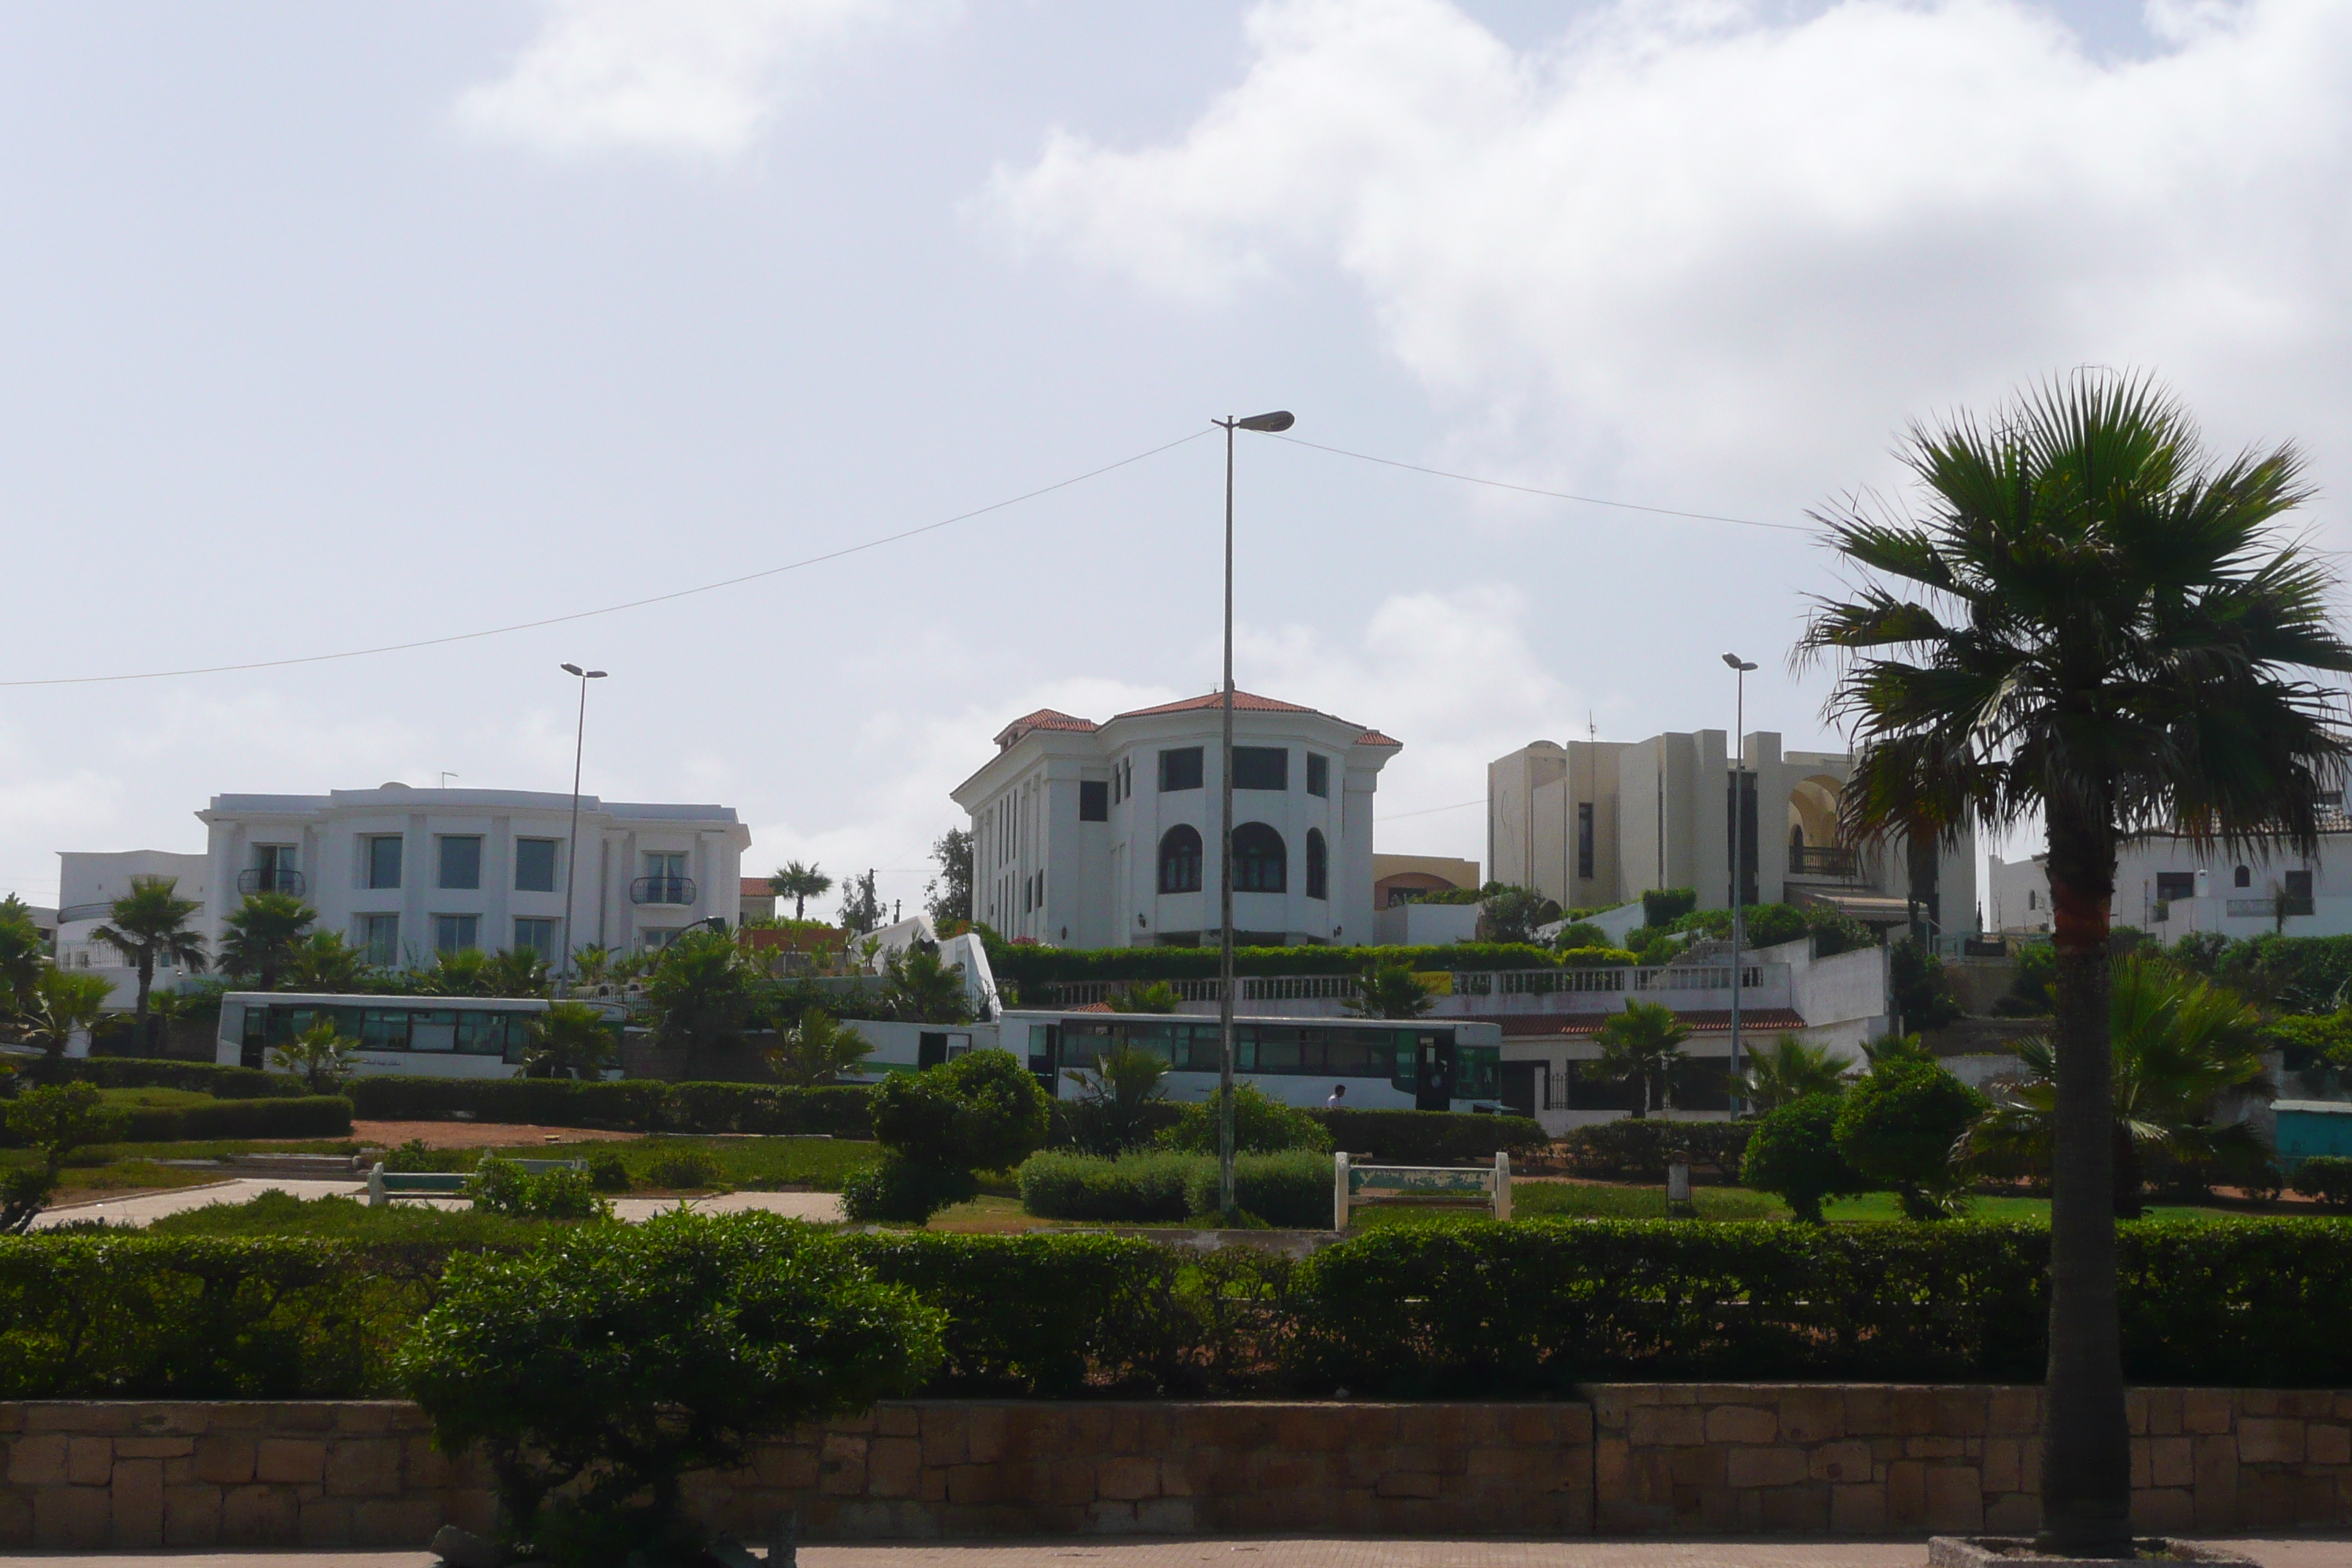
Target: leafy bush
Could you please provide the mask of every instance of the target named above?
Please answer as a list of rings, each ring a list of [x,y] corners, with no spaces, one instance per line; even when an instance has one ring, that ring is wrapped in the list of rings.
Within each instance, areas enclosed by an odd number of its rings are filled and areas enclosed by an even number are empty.
[[[1780,1195],[1800,1218],[1816,1224],[1822,1222],[1822,1202],[1826,1198],[1869,1190],[1869,1184],[1849,1165],[1836,1144],[1835,1130],[1841,1097],[1829,1093],[1814,1093],[1775,1110],[1759,1123],[1750,1136],[1740,1166],[1741,1183],[1749,1188]]]
[[[1890,976],[1893,1001],[1906,1028],[1914,1031],[1937,1028],[1959,1019],[1964,1013],[1953,992],[1940,958],[1921,949],[1916,942],[1907,937],[1892,944]]]
[[[695,1147],[658,1152],[645,1167],[648,1184],[659,1187],[685,1190],[707,1189],[720,1184],[721,1173],[719,1163],[709,1152]]]
[[[2317,1156],[2303,1159],[2294,1168],[2292,1178],[2293,1190],[2332,1208],[2352,1208],[2352,1159],[2337,1156]]]
[[[903,1289],[881,1283],[838,1244],[807,1226],[754,1212],[716,1217],[675,1211],[639,1226],[584,1226],[520,1257],[457,1256],[401,1364],[405,1382],[436,1423],[436,1445],[453,1453],[479,1443],[488,1453],[514,1544],[558,1563],[618,1568],[636,1551],[656,1561],[687,1558],[700,1543],[680,1509],[679,1479],[688,1472],[742,1465],[759,1439],[797,1424],[864,1409],[879,1398],[912,1391],[940,1360],[942,1316]]]
[[[1236,1083],[1234,1095],[1234,1147],[1236,1153],[1257,1153],[1300,1150],[1328,1152],[1332,1146],[1330,1134],[1311,1112],[1277,1101],[1253,1084]],[[1217,1101],[1212,1099],[1181,1106],[1173,1123],[1158,1135],[1159,1146],[1176,1152],[1215,1155],[1221,1152],[1221,1132]]]
[[[204,1093],[224,1100],[248,1100],[307,1095],[307,1087],[289,1076],[240,1067],[148,1058],[62,1058],[54,1066],[62,1079],[89,1082],[102,1089],[164,1088]]]
[[[775,1134],[824,1134],[862,1138],[870,1134],[866,1107],[871,1091],[862,1085],[803,1088],[706,1081],[668,1084],[652,1080],[581,1081],[550,1079],[425,1079],[386,1076],[358,1078],[344,1091],[361,1119],[394,1121],[438,1120],[460,1115],[482,1122],[656,1131]]]
[[[1673,889],[1645,891],[1642,897],[1645,927],[1656,929],[1668,928],[1696,910],[1698,897],[1695,889]]]
[[[1570,1130],[1559,1142],[1570,1169],[1582,1175],[1663,1182],[1673,1155],[1679,1154],[1693,1165],[1710,1167],[1727,1179],[1738,1173],[1755,1124],[1726,1122],[1675,1122],[1646,1118],[1620,1120]]]
[[[478,1161],[464,1190],[479,1210],[507,1217],[562,1220],[610,1218],[611,1204],[596,1195],[585,1172],[563,1169],[530,1173],[514,1161],[490,1155]]]
[[[1496,1151],[1525,1152],[1544,1148],[1550,1140],[1534,1118],[1407,1110],[1319,1109],[1306,1111],[1329,1133],[1326,1148],[1343,1148],[1355,1154],[1390,1163],[1441,1165],[1490,1164]]]
[[[37,1152],[33,1163],[7,1171],[0,1180],[0,1235],[22,1234],[46,1205],[58,1184],[64,1160],[77,1146],[103,1142],[120,1134],[125,1113],[102,1102],[101,1091],[84,1082],[37,1088],[20,1092],[0,1110],[0,1121],[12,1142],[30,1144]]]
[[[1564,967],[1581,968],[1633,966],[1641,962],[1631,950],[1604,945],[1590,945],[1563,949],[1559,955],[1559,962]]]
[[[867,1108],[871,1090],[863,1085],[831,1085],[800,1088],[692,1080],[666,1086],[660,1125],[670,1131],[698,1133],[819,1134],[862,1139],[872,1135]]]
[[[349,1136],[354,1112],[352,1100],[337,1095],[238,1100],[176,1107],[142,1107],[131,1110],[123,1138],[131,1142],[192,1142],[215,1139],[287,1139]]]
[[[1024,996],[1044,998],[1047,985],[1064,982],[1105,981],[1124,984],[1214,978],[1220,970],[1217,947],[1071,949],[1040,946],[992,945],[989,959],[1001,987],[1009,981]],[[1480,942],[1400,947],[1325,945],[1286,948],[1238,948],[1235,953],[1235,973],[1240,975],[1311,974],[1358,975],[1380,962],[1403,962],[1415,971],[1486,971],[1549,968],[1557,961],[1549,949],[1528,943]]]
[[[1960,1182],[1952,1159],[1953,1144],[1990,1109],[1985,1098],[1932,1063],[1905,1058],[1886,1059],[1842,1098],[1835,1121],[1836,1144],[1844,1160],[1863,1176],[1896,1191],[1909,1217],[1932,1220],[1948,1215]]]
[[[1192,1211],[1188,1183],[1207,1157],[1177,1152],[1131,1153],[1113,1158],[1048,1151],[1032,1155],[1018,1170],[1017,1179],[1024,1211],[1038,1217],[1125,1224],[1176,1223],[1185,1220]],[[1206,1160],[1213,1179],[1214,1161]]]
[[[1598,925],[1583,920],[1571,920],[1554,934],[1552,946],[1564,956],[1571,952],[1609,947],[1607,933]]]
[[[626,1192],[631,1188],[632,1182],[626,1164],[617,1153],[606,1151],[588,1156],[588,1174],[591,1186],[599,1193]]]
[[[856,1223],[892,1222],[921,1224],[940,1209],[970,1201],[978,1195],[978,1179],[971,1169],[936,1165],[892,1153],[852,1174],[843,1184],[845,1216]]]
[[[905,1159],[966,1170],[1010,1170],[1045,1142],[1050,1124],[1047,1098],[1025,1066],[1006,1050],[976,1050],[917,1074],[893,1074],[872,1090],[871,1119],[876,1141]]]
[[[1234,1160],[1234,1201],[1238,1210],[1276,1227],[1329,1230],[1334,1213],[1334,1167],[1329,1156],[1305,1150],[1281,1152],[1240,1154]],[[1198,1162],[1189,1179],[1187,1192],[1192,1214],[1203,1218],[1218,1214],[1220,1174],[1215,1160]]]

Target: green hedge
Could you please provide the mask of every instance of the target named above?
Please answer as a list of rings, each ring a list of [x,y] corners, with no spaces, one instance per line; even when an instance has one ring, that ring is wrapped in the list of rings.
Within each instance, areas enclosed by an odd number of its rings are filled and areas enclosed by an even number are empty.
[[[1360,974],[1376,963],[1403,961],[1418,971],[1482,971],[1556,968],[1558,957],[1546,948],[1525,944],[1466,942],[1413,947],[1355,947],[1320,946],[1235,949],[1235,973],[1240,975]],[[991,968],[1000,982],[1011,980],[1026,998],[1042,1002],[1045,993],[1031,988],[1059,982],[1087,981],[1142,982],[1215,978],[1221,959],[1216,947],[1118,948],[1093,950],[1021,946],[990,949]]]
[[[352,1100],[341,1096],[306,1096],[302,1098],[224,1100],[211,1105],[132,1109],[124,1137],[131,1142],[160,1142],[224,1139],[291,1139],[348,1136],[355,1112]]]
[[[820,1133],[863,1138],[869,1133],[866,1105],[870,1092],[864,1085],[809,1089],[704,1081],[674,1084],[639,1079],[585,1082],[569,1079],[428,1079],[384,1076],[355,1079],[346,1090],[362,1119],[393,1121],[437,1120],[461,1115],[482,1122],[681,1132]]]
[[[1275,1227],[1329,1230],[1334,1214],[1334,1168],[1330,1155],[1305,1151],[1237,1155],[1234,1162],[1234,1202],[1243,1213]],[[1221,1177],[1215,1160],[1206,1160],[1191,1174],[1187,1191],[1193,1214],[1204,1215],[1217,1213]]]
[[[91,1058],[63,1059],[53,1066],[64,1080],[90,1082],[100,1088],[159,1088],[208,1094],[224,1100],[300,1097],[309,1092],[301,1079],[242,1067],[150,1058]]]
[[[1545,1147],[1551,1140],[1533,1118],[1402,1110],[1311,1110],[1332,1136],[1334,1147],[1389,1163],[1467,1165],[1490,1165],[1496,1151],[1522,1152]]]
[[[1675,1121],[1646,1117],[1623,1119],[1570,1130],[1559,1142],[1562,1155],[1579,1174],[1663,1182],[1671,1155],[1679,1152],[1696,1166],[1711,1169],[1727,1181],[1735,1180],[1755,1123]]]
[[[1168,1224],[1216,1213],[1220,1193],[1218,1160],[1210,1155],[1140,1152],[1112,1159],[1048,1151],[1029,1157],[1016,1174],[1024,1211],[1041,1217],[1118,1224]],[[1333,1212],[1332,1163],[1328,1155],[1309,1152],[1239,1155],[1235,1162],[1235,1200],[1241,1209],[1269,1225],[1287,1228],[1328,1229]]]

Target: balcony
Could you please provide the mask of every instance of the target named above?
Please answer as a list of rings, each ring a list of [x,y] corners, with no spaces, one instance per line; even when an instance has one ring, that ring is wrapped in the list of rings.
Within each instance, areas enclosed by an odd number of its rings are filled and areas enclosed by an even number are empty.
[[[1859,858],[1854,848],[1839,846],[1797,846],[1790,848],[1789,874],[1793,877],[1807,877],[1853,882],[1861,880]]]
[[[236,889],[240,895],[272,893],[300,897],[305,896],[307,885],[305,877],[299,871],[255,868],[240,872],[236,879]]]
[[[696,901],[698,895],[697,884],[692,879],[680,876],[649,876],[636,879],[630,885],[631,902],[639,905],[690,906]]]

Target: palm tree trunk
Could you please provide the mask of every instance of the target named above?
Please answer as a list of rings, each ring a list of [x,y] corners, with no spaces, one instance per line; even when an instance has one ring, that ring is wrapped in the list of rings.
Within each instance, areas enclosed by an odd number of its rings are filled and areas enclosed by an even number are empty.
[[[2113,1132],[2114,1156],[2114,1215],[2120,1220],[2142,1218],[2144,1214],[2141,1173],[2135,1143],[2128,1129],[2117,1121]]]
[[[2053,933],[2055,1099],[2053,1120],[2050,1342],[2042,1433],[2042,1550],[2058,1556],[2130,1557],[2128,1434],[2120,1346],[2114,1205],[2116,1174],[2109,1007],[2108,935],[2116,855],[2111,815],[2096,808],[2076,815],[2053,806],[2048,833]]]
[[[150,1005],[153,968],[153,951],[152,944],[141,950],[136,967],[137,984],[135,1016],[140,1042],[139,1049],[142,1055],[152,1056],[155,1054],[153,1038],[150,1026]]]

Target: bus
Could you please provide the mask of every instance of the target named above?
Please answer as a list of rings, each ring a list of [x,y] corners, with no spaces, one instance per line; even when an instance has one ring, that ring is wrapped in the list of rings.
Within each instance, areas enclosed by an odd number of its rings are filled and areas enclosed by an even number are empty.
[[[508,1078],[520,1075],[530,1024],[551,1005],[545,998],[420,997],[341,994],[228,993],[223,998],[215,1059],[222,1065],[266,1068],[269,1047],[284,1044],[322,1019],[332,1020],[342,1037],[354,1043],[354,1063],[362,1073],[438,1077]]]
[[[1458,1021],[1237,1017],[1234,1022],[1235,1077],[1279,1101],[1301,1107],[1323,1107],[1335,1087],[1344,1086],[1348,1108],[1500,1111],[1500,1026]],[[1221,1036],[1217,1020],[1184,1016],[1011,1011],[997,1025],[998,1044],[1018,1056],[1025,1052],[1031,1070],[1060,1098],[1076,1098],[1081,1091],[1070,1070],[1091,1068],[1103,1053],[1119,1045],[1147,1050],[1171,1065],[1165,1089],[1172,1101],[1199,1101],[1213,1097],[1219,1082]]]

